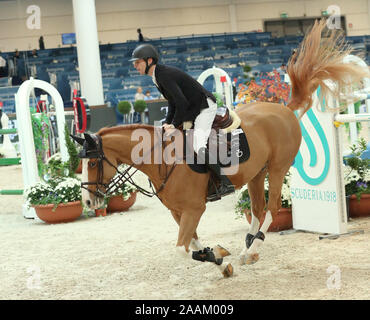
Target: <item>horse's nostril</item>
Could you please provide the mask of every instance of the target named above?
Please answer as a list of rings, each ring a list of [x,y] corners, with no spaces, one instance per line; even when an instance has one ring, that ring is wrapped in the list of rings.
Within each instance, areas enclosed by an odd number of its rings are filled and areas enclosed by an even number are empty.
[[[89,206],[91,205],[91,201],[90,200],[86,200],[86,205]]]

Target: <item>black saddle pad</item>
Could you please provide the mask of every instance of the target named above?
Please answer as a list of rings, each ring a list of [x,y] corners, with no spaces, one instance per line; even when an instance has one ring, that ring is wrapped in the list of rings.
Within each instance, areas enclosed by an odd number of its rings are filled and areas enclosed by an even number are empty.
[[[240,126],[229,133],[225,134],[220,131],[217,134],[214,130],[210,135],[207,146],[212,154],[217,154],[217,159],[221,166],[222,167],[231,167],[229,166],[242,163],[248,160],[250,156],[250,151],[246,135]],[[196,155],[193,149],[193,134],[184,133],[185,161],[192,170],[199,173],[206,173],[209,171],[204,163],[198,163]]]

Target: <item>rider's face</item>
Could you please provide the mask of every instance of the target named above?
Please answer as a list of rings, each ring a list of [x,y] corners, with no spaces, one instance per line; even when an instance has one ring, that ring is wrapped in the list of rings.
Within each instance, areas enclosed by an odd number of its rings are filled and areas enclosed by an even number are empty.
[[[139,60],[135,60],[133,63],[134,68],[141,74],[139,75],[144,75],[145,73],[146,64],[144,60],[142,59],[137,59]]]

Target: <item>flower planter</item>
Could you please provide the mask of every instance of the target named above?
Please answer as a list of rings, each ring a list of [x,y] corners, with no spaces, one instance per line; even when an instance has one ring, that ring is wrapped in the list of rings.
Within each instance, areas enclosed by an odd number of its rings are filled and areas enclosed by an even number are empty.
[[[130,198],[124,201],[122,195],[115,196],[111,198],[110,199],[108,203],[107,210],[109,213],[126,211],[135,203],[136,199],[136,195],[137,191],[131,193]]]
[[[55,204],[41,205],[37,205],[33,206],[35,210],[38,217],[45,222],[50,223],[61,223],[70,222],[76,220],[82,213],[83,209],[80,201],[74,201],[76,202],[63,203],[58,205],[54,212],[53,209]]]
[[[357,199],[356,195],[351,195],[349,199],[349,216],[353,218],[363,217],[370,216],[370,194],[362,194],[360,200]]]
[[[107,210],[106,208],[101,208],[103,209],[95,209],[95,213],[96,217],[101,216],[106,216]]]
[[[273,220],[267,231],[270,232],[274,232],[291,229],[293,227],[292,216],[292,209],[290,208],[282,208],[278,210],[277,214],[272,216]],[[248,222],[251,223],[251,214],[245,212],[246,217]],[[263,215],[260,220],[260,225],[261,227],[263,223],[265,218],[266,212],[264,212]]]

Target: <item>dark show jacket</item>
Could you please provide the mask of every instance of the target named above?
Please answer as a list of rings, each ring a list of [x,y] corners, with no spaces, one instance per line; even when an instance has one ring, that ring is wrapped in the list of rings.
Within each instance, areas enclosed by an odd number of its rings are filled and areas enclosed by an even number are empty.
[[[176,127],[180,126],[184,121],[194,121],[202,109],[208,108],[207,98],[209,98],[216,103],[216,99],[213,94],[205,89],[199,82],[183,71],[175,67],[157,64],[155,68],[155,79],[158,85],[157,87],[159,90],[168,101],[168,113],[165,122],[168,124],[172,124]]]

